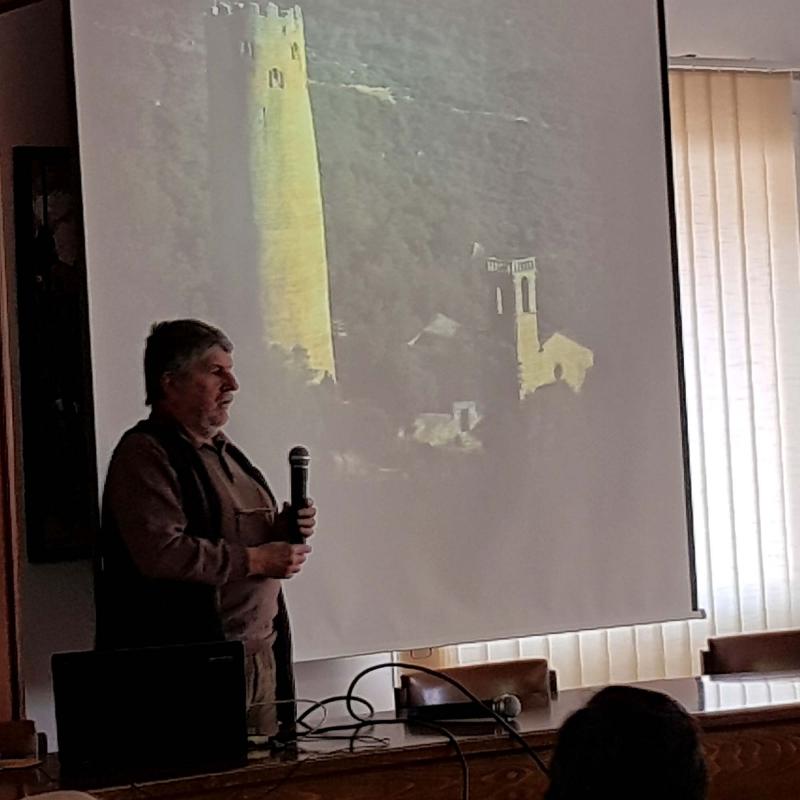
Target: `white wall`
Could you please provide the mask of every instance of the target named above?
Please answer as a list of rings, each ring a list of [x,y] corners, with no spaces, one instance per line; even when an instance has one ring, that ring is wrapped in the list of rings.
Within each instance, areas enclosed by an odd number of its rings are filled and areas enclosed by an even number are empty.
[[[800,66],[800,3],[795,0],[665,0],[667,21],[668,51],[673,56],[692,54],[700,57],[723,58],[749,58],[763,60],[791,62],[793,66]]]

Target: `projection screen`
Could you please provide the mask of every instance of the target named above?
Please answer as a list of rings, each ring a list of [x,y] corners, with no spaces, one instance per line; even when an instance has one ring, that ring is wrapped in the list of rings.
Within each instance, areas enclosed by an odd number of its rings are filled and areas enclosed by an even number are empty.
[[[321,512],[312,559],[287,590],[300,660],[520,635],[686,618],[693,610],[674,299],[658,3],[639,0],[402,0],[303,0],[301,5],[203,0],[73,0],[72,9],[87,243],[98,455],[101,476],[119,434],[146,413],[141,365],[144,339],[153,321],[188,316],[208,320],[230,334],[240,387],[227,432],[268,475],[277,495],[288,495],[286,453],[296,443],[311,450],[311,492]]]

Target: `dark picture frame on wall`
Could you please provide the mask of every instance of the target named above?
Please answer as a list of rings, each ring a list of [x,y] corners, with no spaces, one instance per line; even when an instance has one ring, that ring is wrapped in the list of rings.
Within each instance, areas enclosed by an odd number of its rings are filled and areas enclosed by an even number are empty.
[[[16,245],[16,288],[19,338],[21,427],[24,492],[24,524],[28,559],[32,562],[53,562],[89,557],[99,521],[87,295],[82,207],[77,149],[62,147],[16,147],[13,151],[14,198]]]

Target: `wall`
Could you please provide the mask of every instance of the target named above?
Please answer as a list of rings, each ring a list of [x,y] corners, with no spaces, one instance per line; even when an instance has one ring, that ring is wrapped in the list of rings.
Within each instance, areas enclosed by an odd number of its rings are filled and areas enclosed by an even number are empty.
[[[702,57],[752,59],[788,62],[800,68],[800,4],[795,0],[666,0],[668,47],[670,55],[677,56],[692,54]]]
[[[14,217],[12,189],[12,147],[17,146],[66,146],[75,144],[74,118],[71,106],[71,81],[67,76],[63,9],[61,0],[43,0],[35,4],[0,15],[0,178],[0,258],[7,283],[7,297],[14,298]],[[28,565],[23,552],[21,569],[22,613],[22,655],[26,700],[26,716],[35,720],[38,728],[52,734],[54,729],[50,693],[49,658],[53,651],[91,647],[92,619],[90,570],[87,562],[40,566]],[[12,374],[16,374],[13,303],[7,301],[9,335],[3,336],[3,344]],[[19,420],[18,408],[11,408],[14,419]],[[17,491],[17,512],[22,502]],[[18,459],[19,442],[15,442]]]

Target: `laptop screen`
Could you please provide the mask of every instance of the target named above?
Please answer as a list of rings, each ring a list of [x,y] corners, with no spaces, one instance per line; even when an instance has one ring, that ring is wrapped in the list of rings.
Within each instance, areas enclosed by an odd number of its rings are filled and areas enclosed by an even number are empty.
[[[100,782],[225,769],[245,763],[247,750],[246,697],[244,646],[238,641],[119,650],[58,653],[51,658],[56,721],[62,777],[76,776],[83,782],[95,778]]]

